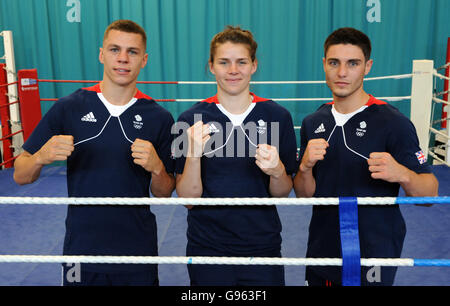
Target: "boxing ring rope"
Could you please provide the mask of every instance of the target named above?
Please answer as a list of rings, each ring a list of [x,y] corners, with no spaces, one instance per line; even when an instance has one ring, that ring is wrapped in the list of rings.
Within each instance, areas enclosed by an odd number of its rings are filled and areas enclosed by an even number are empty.
[[[138,81],[137,84],[163,84],[174,85],[172,84],[181,85],[216,85],[216,81]],[[326,81],[322,80],[318,81],[251,81],[250,84],[258,85],[265,84],[292,84],[296,85],[313,84],[326,84]],[[271,100],[279,102],[306,102],[321,101],[328,102],[334,100],[331,98],[268,98]],[[365,78],[364,81],[369,81],[391,79],[400,79],[411,78],[414,74],[402,74],[398,75],[394,75],[377,77]],[[97,83],[101,81],[85,80],[87,81],[79,80],[60,80],[38,79],[37,82],[60,83]],[[176,99],[155,99],[156,102],[195,102],[202,101],[202,98],[192,99],[183,99],[180,98]],[[378,99],[388,101],[397,101],[410,100],[412,96],[398,96],[396,97],[377,97]],[[57,101],[57,98],[41,98],[40,101]],[[300,130],[301,126],[294,126],[294,130]]]
[[[433,100],[438,103],[442,103],[448,105],[450,105],[450,103],[444,100],[434,97],[433,96]],[[444,94],[446,93],[441,93]],[[440,92],[439,94],[441,94]]]
[[[32,205],[36,204],[43,205],[205,205],[209,206],[220,205],[234,205],[238,206],[247,205],[283,205],[287,206],[294,205],[301,205],[305,206],[314,205],[340,205],[340,198],[325,197],[307,198],[259,198],[255,197],[249,198],[181,198],[177,197],[167,198],[138,198],[116,197],[0,197],[0,205]],[[391,205],[414,204],[450,204],[450,197],[356,197],[358,205]]]
[[[138,84],[165,84],[188,85],[214,85],[218,84],[214,81],[137,81]],[[251,81],[250,84],[326,84],[326,80],[320,80],[318,81]],[[38,79],[37,82],[62,83],[98,83],[101,81],[89,80],[60,80],[42,79]],[[385,79],[398,79],[411,78],[414,74],[402,74],[398,75],[392,75],[386,76],[365,78],[364,81],[380,80]]]
[[[435,77],[446,80],[450,80],[450,78],[436,72],[450,66],[450,62],[436,69],[432,69],[431,72],[423,71],[415,71],[409,74],[403,74],[375,77],[365,78],[364,81],[368,81],[392,79],[401,79],[412,78],[416,75],[422,75],[430,73]],[[216,81],[138,81],[137,84],[164,84],[187,85],[215,85]],[[251,84],[326,84],[325,80],[320,80],[318,81],[252,81]],[[37,79],[35,80],[39,83],[47,82],[50,83],[98,83],[98,80],[63,80]],[[281,102],[296,101],[332,101],[332,98],[269,98],[272,100]],[[204,99],[156,99],[157,102],[197,102]],[[396,97],[376,97],[381,100],[394,101],[411,100],[413,96],[400,96]],[[434,151],[430,150],[428,152],[432,157],[450,167],[450,164],[437,156]],[[439,94],[432,97],[432,102],[448,105],[450,102],[437,98]],[[429,132],[442,136],[448,140],[448,136],[430,126]],[[23,129],[13,134],[9,133],[0,140],[2,141],[24,131]],[[16,82],[5,84],[0,84],[0,88],[20,83],[17,80]],[[53,98],[40,98],[40,101],[56,101],[59,99]],[[0,108],[6,107],[20,102],[18,101],[0,105]],[[14,160],[16,156],[7,160],[0,164],[0,167]],[[299,130],[300,126],[295,126],[294,129]]]
[[[445,161],[445,158],[441,158],[436,152],[436,150],[442,150],[444,153],[449,151],[450,139],[448,131],[449,118],[447,114],[447,118],[442,118],[438,120],[431,120],[432,124],[442,123],[442,127],[447,126],[447,134],[437,129],[430,125],[429,131],[435,135],[441,137],[441,141],[445,141],[445,143],[430,148],[428,152],[429,155],[436,160],[450,167],[450,160]],[[450,105],[449,101],[443,100],[447,97],[449,92],[448,87],[448,81],[450,81],[450,77],[438,73],[439,70],[446,70],[448,75],[448,68],[450,65],[450,61],[437,69],[433,69],[433,76],[440,79],[445,81],[447,85],[444,85],[444,91],[437,93],[433,93],[432,102],[436,103],[434,104]],[[434,85],[434,91],[436,88],[436,81]],[[444,99],[439,98],[437,97],[444,96]],[[434,105],[433,103],[433,114],[434,112]],[[447,152],[447,160],[449,155]]]
[[[215,85],[216,81],[138,81],[137,84],[164,84],[187,85]],[[326,84],[326,81],[322,80],[316,81],[252,81],[251,84]],[[282,102],[289,102],[296,101],[300,102],[323,101],[332,101],[332,98],[269,98],[272,100]],[[98,83],[98,80],[62,80],[40,79],[36,79],[36,82],[41,83]],[[364,81],[370,81],[392,79],[404,79],[414,77],[414,72],[409,74],[403,74],[375,77],[365,78]],[[156,99],[157,102],[197,102],[203,99],[198,98],[196,99]],[[376,97],[381,100],[394,101],[411,100],[411,96],[399,96],[395,97]],[[0,167],[8,164],[16,158],[16,156],[14,156],[7,159],[7,160],[0,164]],[[40,101],[57,101],[57,98],[40,98]],[[6,107],[20,102],[18,101],[0,105],[0,108]],[[0,84],[0,88],[10,85],[19,84],[19,80],[15,82],[6,84]],[[11,137],[24,131],[23,129],[14,134],[8,133],[8,137]],[[434,73],[443,78],[444,76],[437,74],[437,70],[434,70]],[[295,126],[294,129],[299,130],[300,126]],[[430,155],[434,156],[433,151]],[[6,136],[1,139],[5,140]],[[439,100],[434,100],[439,102]]]
[[[9,138],[22,132],[23,132],[23,130],[19,130],[19,131],[12,133],[1,138],[0,137],[0,141],[4,141],[5,139],[9,139]]]
[[[299,101],[309,101],[307,102],[316,101],[331,101],[334,99],[330,98],[267,98],[274,101],[282,102]],[[202,99],[155,99],[156,102],[198,102],[204,100]],[[400,96],[396,97],[377,97],[377,99],[389,101],[397,101],[408,100],[412,97],[410,96]],[[55,101],[55,102],[59,99],[55,98],[42,98],[39,100],[44,101]]]
[[[5,84],[0,84],[0,87],[8,87],[9,86],[18,84],[18,82],[16,81],[14,82],[9,83]]]
[[[436,71],[443,70],[450,66],[450,63],[447,63],[442,66],[437,68]]]
[[[279,265],[302,266],[342,266],[342,258],[287,258],[259,257],[237,257],[197,256],[190,257],[184,256],[99,256],[71,255],[0,255],[0,263],[17,263],[21,262],[34,263],[91,263],[114,264],[210,264],[233,265]],[[402,258],[361,258],[361,266],[401,266],[405,267],[430,266],[450,267],[450,259],[424,259]]]
[[[433,75],[441,79],[447,80],[450,81],[450,77],[448,77],[444,75],[437,73],[437,69],[436,71],[435,69]],[[446,65],[449,65],[450,63],[448,64]]]
[[[216,81],[138,81],[137,84],[157,84],[180,85],[216,85]],[[426,73],[436,74],[441,77],[443,77],[436,72],[443,67],[441,67],[430,72],[415,72],[407,74],[390,75],[386,76],[370,77],[365,78],[364,81],[369,81],[393,79],[402,79],[413,78],[415,74],[428,74]],[[260,84],[315,84],[326,84],[325,80],[309,80],[305,81],[253,81],[249,83],[257,85]],[[332,101],[332,97],[322,98],[281,98],[269,98],[272,100],[279,102],[304,102],[321,101],[328,102]],[[98,83],[98,80],[61,80],[41,79],[37,79],[37,83]],[[176,99],[155,99],[156,102],[196,102],[204,100],[199,98],[184,99],[178,98]],[[407,96],[397,96],[377,97],[377,99],[388,101],[398,101],[411,100],[411,95]],[[430,150],[430,156],[441,162],[446,163],[446,162],[440,159],[434,152]],[[40,101],[57,101],[57,98],[40,98]],[[294,126],[294,130],[300,130],[301,126]],[[434,132],[434,129],[429,131]],[[438,99],[433,101],[439,101]]]
[[[190,85],[216,85],[216,81],[137,81],[137,84],[147,84]],[[317,81],[251,81],[250,84],[258,85],[267,84],[292,84],[296,85],[305,84],[326,84],[326,80],[321,80]],[[101,81],[89,80],[61,80],[40,79],[36,80],[40,83],[98,83]],[[332,101],[332,98],[269,98],[269,99],[282,102],[295,101]],[[400,79],[411,78],[414,74],[402,74],[398,75],[395,75],[376,77],[365,78],[364,81],[369,81],[389,79]],[[204,100],[199,98],[197,99],[154,99],[158,102],[196,102]],[[411,96],[400,96],[398,97],[377,97],[380,99],[390,101],[410,100]],[[56,101],[59,99],[53,98],[41,98],[41,101]]]

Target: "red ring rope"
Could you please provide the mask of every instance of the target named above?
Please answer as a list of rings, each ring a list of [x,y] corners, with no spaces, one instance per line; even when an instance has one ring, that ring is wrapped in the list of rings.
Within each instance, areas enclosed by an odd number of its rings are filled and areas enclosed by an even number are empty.
[[[59,83],[98,83],[101,81],[87,80],[57,80],[41,79],[36,80],[39,82]],[[138,84],[179,84],[179,82],[177,81],[137,81]]]

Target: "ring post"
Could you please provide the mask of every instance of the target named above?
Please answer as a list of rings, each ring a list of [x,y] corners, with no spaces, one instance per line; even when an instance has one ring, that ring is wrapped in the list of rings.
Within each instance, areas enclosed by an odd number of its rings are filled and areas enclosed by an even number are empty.
[[[433,95],[433,60],[413,60],[413,73],[411,91],[411,111],[410,117],[416,129],[420,147],[426,156],[428,155],[429,141],[429,133],[431,113],[431,107]]]
[[[446,130],[446,132],[447,136],[450,136],[450,122],[448,121],[450,110],[450,106],[445,104],[443,104],[442,109],[442,119],[443,119],[441,128]],[[444,101],[450,102],[450,96],[448,93],[450,87],[449,84],[449,80],[446,79],[444,82],[444,92],[447,92],[446,93],[443,98]],[[445,149],[445,160],[450,163],[450,151],[449,147],[450,145],[450,141],[447,137],[447,139],[448,140],[443,142],[446,144]],[[448,37],[447,46],[446,64],[450,64],[450,37]],[[450,66],[447,66],[445,72],[446,77],[450,77]]]
[[[3,152],[3,160],[6,161],[11,160],[13,156],[12,143],[12,138],[8,137],[5,137],[11,134],[10,120],[8,103],[9,99],[7,95],[8,86],[0,86],[0,110],[1,132],[1,138],[6,138],[2,140]],[[0,65],[0,84],[8,84],[5,69],[6,65],[2,62]],[[4,163],[4,168],[13,168],[13,161]],[[1,164],[1,158],[0,161]]]
[[[17,80],[17,76],[15,62],[14,46],[13,35],[12,31],[7,30],[0,33],[3,38],[4,52],[4,59],[6,64],[7,82],[9,85],[7,90],[9,99],[9,113],[11,134],[15,134],[11,138],[13,155],[17,155],[23,144],[23,139],[22,134],[18,133],[21,129],[21,121],[19,108],[18,99],[18,95],[17,86],[15,83]]]
[[[442,99],[448,102],[449,102],[449,97],[450,95],[448,94],[449,88],[449,82],[448,80],[444,80],[444,91],[445,93]],[[446,62],[444,63],[449,64],[450,62],[450,37],[448,37],[447,44],[447,49]],[[442,108],[442,119],[447,119],[447,115],[449,107],[443,103]],[[442,129],[446,129],[448,125],[447,120],[443,120],[445,121],[442,121],[441,126]],[[450,66],[447,66],[445,70],[446,71],[445,73],[446,77],[450,77]]]

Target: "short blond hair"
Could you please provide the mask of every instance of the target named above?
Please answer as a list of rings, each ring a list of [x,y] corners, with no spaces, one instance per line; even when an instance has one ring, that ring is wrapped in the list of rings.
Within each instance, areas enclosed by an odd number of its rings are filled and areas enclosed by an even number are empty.
[[[143,42],[145,48],[146,48],[147,42],[147,38],[145,30],[138,24],[131,20],[127,20],[123,19],[125,20],[117,20],[111,23],[106,29],[104,34],[103,41],[105,41],[108,35],[111,30],[116,30],[129,33],[135,33],[141,35]]]

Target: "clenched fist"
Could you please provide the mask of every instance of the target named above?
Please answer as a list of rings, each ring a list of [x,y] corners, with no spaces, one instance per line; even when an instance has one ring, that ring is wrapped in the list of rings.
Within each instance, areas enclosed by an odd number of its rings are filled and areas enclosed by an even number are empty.
[[[160,173],[162,163],[152,143],[148,141],[137,138],[131,146],[131,150],[134,163],[143,167],[146,171],[151,172]]]
[[[308,143],[299,168],[303,172],[311,170],[318,161],[324,159],[326,152],[326,150],[329,146],[328,142],[322,138],[316,139],[311,139]]]
[[[188,141],[188,148],[187,157],[198,157],[196,158],[202,157],[205,145],[205,144],[210,138],[210,128],[208,124],[203,124],[203,121],[199,121],[187,129]]]
[[[268,175],[277,177],[281,176],[284,172],[284,167],[281,162],[279,156],[278,152],[276,147],[266,144],[259,144],[256,150],[256,154],[255,156],[257,165],[264,173]]]
[[[55,135],[46,142],[37,153],[37,163],[41,165],[46,165],[50,164],[55,161],[65,161],[72,153],[74,151],[73,136],[69,135]]]
[[[370,155],[368,160],[369,170],[371,173],[371,177],[375,179],[381,179],[390,182],[402,182],[402,177],[407,175],[405,167],[399,164],[389,153],[385,152],[372,152]]]

